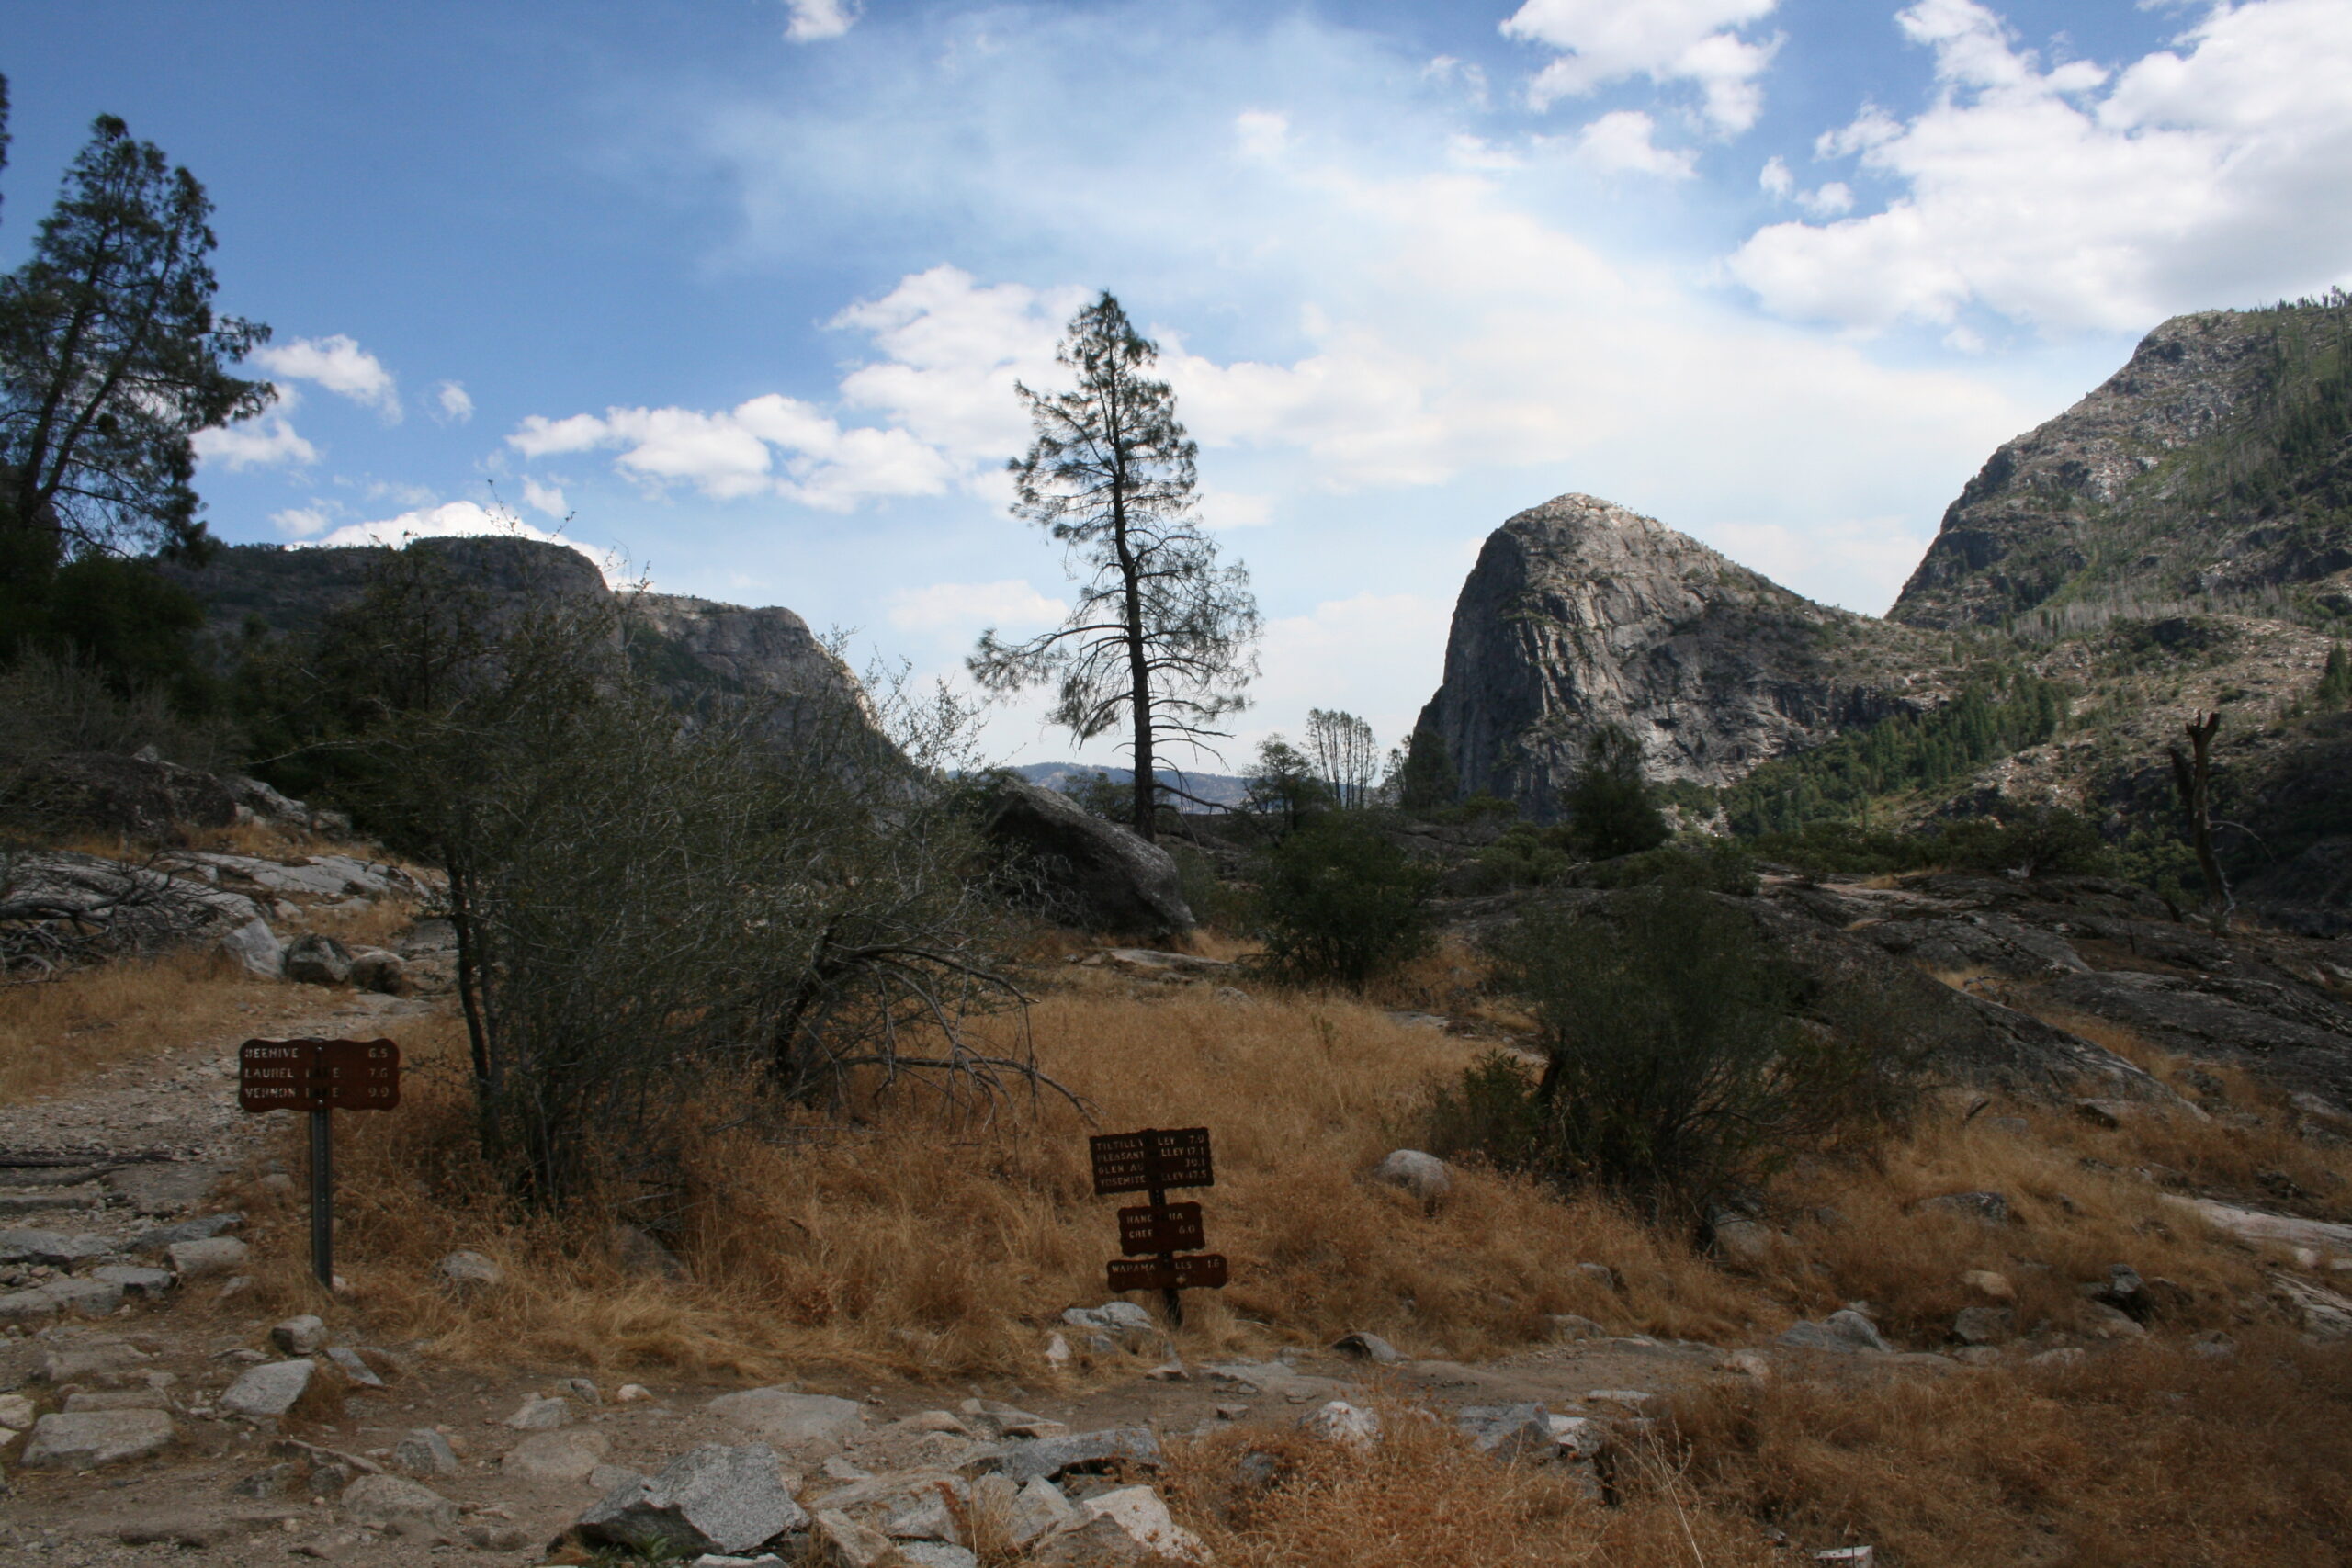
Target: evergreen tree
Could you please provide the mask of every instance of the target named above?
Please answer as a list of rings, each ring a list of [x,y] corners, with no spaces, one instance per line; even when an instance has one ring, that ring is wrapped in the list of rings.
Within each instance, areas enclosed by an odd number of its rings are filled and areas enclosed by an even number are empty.
[[[2337,711],[2352,705],[2352,658],[2348,658],[2345,647],[2339,643],[2331,648],[2314,696],[2323,711]]]
[[[193,484],[195,433],[261,412],[276,395],[269,384],[233,377],[226,367],[268,338],[266,325],[213,314],[211,205],[202,186],[186,168],[171,168],[154,144],[133,141],[121,118],[99,116],[91,141],[68,169],[59,204],[40,228],[28,261],[0,282],[0,523],[10,570],[45,572],[85,553],[153,547],[186,554],[207,543]]]
[[[1029,451],[1009,463],[1018,489],[1014,511],[1065,545],[1080,587],[1077,606],[1060,627],[1023,643],[1005,644],[988,629],[967,664],[980,684],[999,693],[1057,682],[1054,720],[1081,742],[1125,725],[1131,739],[1135,829],[1148,840],[1156,830],[1157,763],[1163,741],[1194,742],[1226,734],[1216,723],[1247,705],[1242,689],[1254,673],[1259,615],[1244,568],[1218,563],[1216,548],[1193,518],[1196,447],[1177,420],[1171,389],[1148,377],[1158,349],[1136,331],[1116,299],[1106,292],[1075,317],[1057,350],[1057,362],[1076,372],[1075,389],[1047,394],[1015,387],[1034,423]]]
[[[1671,831],[1656,805],[1642,774],[1640,746],[1627,731],[1615,725],[1603,725],[1594,732],[1580,762],[1563,795],[1570,840],[1580,852],[1595,859],[1611,858],[1652,849],[1668,839]]]

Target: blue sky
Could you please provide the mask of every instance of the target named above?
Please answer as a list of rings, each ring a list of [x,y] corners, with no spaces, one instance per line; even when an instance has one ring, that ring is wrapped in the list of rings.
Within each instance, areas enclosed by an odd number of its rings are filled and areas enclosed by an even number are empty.
[[[921,671],[953,671],[981,626],[1037,629],[1069,593],[1054,550],[1003,512],[1002,462],[1024,439],[1012,379],[1050,380],[1052,341],[1080,298],[1107,286],[1155,333],[1202,456],[1204,517],[1253,571],[1269,626],[1258,700],[1233,755],[1317,705],[1349,707],[1393,741],[1436,683],[1452,600],[1482,537],[1513,511],[1577,489],[1655,514],[1812,595],[1874,613],[1888,604],[1951,499],[1997,443],[2058,412],[2120,365],[2139,334],[2175,311],[2262,302],[2352,279],[2352,0],[1991,5],[1971,0],[1504,0],[1496,4],[935,4],[812,0],[385,6],[153,2],[18,7],[0,51],[17,102],[0,258],[12,265],[95,113],[116,112],[204,179],[218,204],[223,305],[277,329],[261,368],[291,395],[262,421],[208,439],[200,483],[216,532],[241,543],[479,525],[491,500],[685,593],[790,607]],[[1023,707],[991,721],[989,750],[1024,761],[1071,754]]]

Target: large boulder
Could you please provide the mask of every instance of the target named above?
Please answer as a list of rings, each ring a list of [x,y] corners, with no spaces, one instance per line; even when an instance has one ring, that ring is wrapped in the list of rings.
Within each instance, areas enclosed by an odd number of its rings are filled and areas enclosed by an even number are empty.
[[[70,752],[53,758],[37,769],[22,792],[33,813],[55,825],[84,827],[149,841],[176,842],[187,829],[225,828],[236,820],[237,805],[230,791],[217,776],[163,761],[150,750],[132,756],[103,752]]]
[[[782,1483],[775,1452],[764,1444],[732,1447],[702,1445],[673,1461],[655,1477],[634,1479],[620,1485],[581,1517],[577,1530],[591,1544],[616,1544],[644,1554],[663,1550],[674,1554],[744,1552],[789,1529],[804,1527],[808,1517]]]
[[[1053,919],[1089,930],[1152,936],[1191,929],[1195,920],[1183,897],[1178,869],[1169,853],[1126,829],[1094,817],[1066,795],[1007,774],[991,781],[982,823],[989,839],[1009,852],[1014,874],[1036,905]]]

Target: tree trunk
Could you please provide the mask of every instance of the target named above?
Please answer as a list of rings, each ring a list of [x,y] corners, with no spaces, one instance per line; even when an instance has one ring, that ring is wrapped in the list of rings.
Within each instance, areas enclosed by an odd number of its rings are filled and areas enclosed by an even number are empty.
[[[2188,821],[2192,849],[2207,887],[2207,903],[2221,931],[2227,932],[2234,906],[2233,897],[2213,847],[2211,809],[2211,743],[2219,727],[2219,714],[2215,711],[2185,725],[2194,755],[2185,755],[2177,746],[2170,750],[2177,788]]]

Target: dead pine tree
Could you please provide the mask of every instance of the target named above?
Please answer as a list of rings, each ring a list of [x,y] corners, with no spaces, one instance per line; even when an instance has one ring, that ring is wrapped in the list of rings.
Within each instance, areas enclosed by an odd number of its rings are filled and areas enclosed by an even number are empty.
[[[2211,747],[2221,719],[2217,710],[2190,719],[2184,725],[2190,749],[2186,752],[2177,744],[2169,749],[2177,791],[2188,819],[2191,846],[2207,888],[2207,902],[2220,931],[2227,932],[2235,903],[2214,851],[2211,806]]]
[[[1133,761],[1135,831],[1154,838],[1160,793],[1182,794],[1154,775],[1165,742],[1196,745],[1226,734],[1216,723],[1246,705],[1242,689],[1254,674],[1260,617],[1244,568],[1223,562],[1193,513],[1196,447],[1177,420],[1171,389],[1148,376],[1158,349],[1136,331],[1116,299],[1106,292],[1073,318],[1057,360],[1076,374],[1076,387],[1057,393],[1015,387],[1033,421],[1035,438],[1027,453],[1008,464],[1016,482],[1015,513],[1038,525],[1068,549],[1071,576],[1081,582],[1076,605],[1061,626],[1023,642],[1004,644],[989,627],[967,663],[981,686],[1002,694],[1053,682],[1058,690],[1052,720],[1080,742],[1125,728]]]

